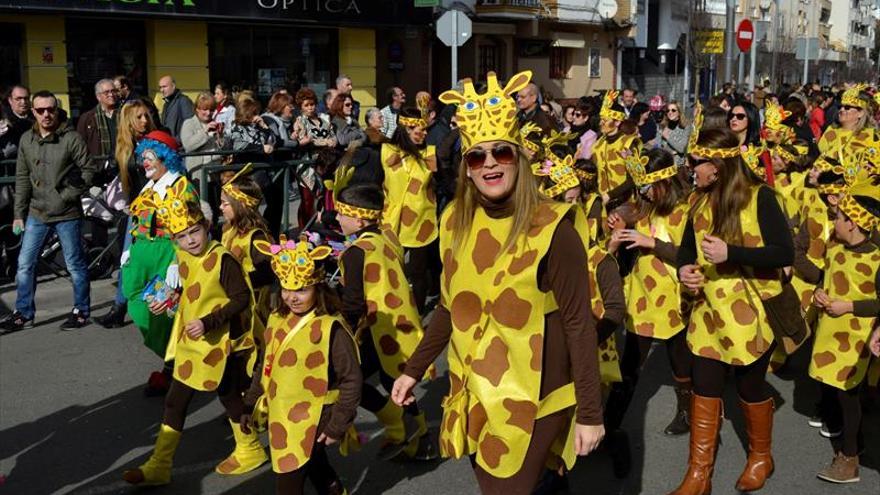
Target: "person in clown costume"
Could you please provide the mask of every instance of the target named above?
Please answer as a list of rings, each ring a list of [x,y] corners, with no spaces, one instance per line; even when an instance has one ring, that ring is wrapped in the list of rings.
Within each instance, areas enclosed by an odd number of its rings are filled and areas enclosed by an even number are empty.
[[[598,191],[602,201],[606,208],[625,202],[629,199],[633,191],[632,179],[627,175],[626,166],[620,152],[624,150],[635,151],[643,146],[638,136],[625,134],[620,131],[620,125],[626,118],[622,108],[616,103],[617,91],[610,90],[605,93],[600,111],[600,127],[601,135],[593,147],[593,159],[596,163],[598,175]]]
[[[158,276],[171,290],[179,287],[180,279],[171,232],[157,212],[172,187],[176,187],[184,191],[177,199],[191,205],[199,205],[199,197],[195,188],[186,177],[183,161],[179,155],[177,141],[164,131],[152,131],[138,142],[135,153],[143,167],[148,181],[130,206],[133,243],[121,256],[121,268],[123,272],[123,292],[128,301],[128,312],[134,323],[142,333],[145,346],[164,359],[172,324],[172,317],[166,314],[153,314],[142,296],[146,285]],[[145,390],[146,395],[160,395],[166,392],[170,383],[171,367],[167,364],[162,372],[152,372]]]
[[[365,379],[377,374],[383,387],[390,393],[395,379],[400,376],[403,366],[410,357],[424,334],[412,292],[403,274],[403,251],[395,235],[379,227],[384,200],[381,189],[371,184],[355,184],[349,187],[343,177],[354,170],[342,168],[337,170],[334,199],[338,222],[344,235],[354,237],[354,241],[339,256],[342,284],[340,291],[342,307],[341,312],[351,328],[355,329],[361,357],[361,369]],[[385,427],[385,438],[379,453],[379,459],[388,460],[403,452],[410,458],[425,460],[436,458],[436,448],[429,434],[424,414],[415,403],[402,408],[365,381],[362,391],[361,406],[374,414]]]
[[[186,184],[178,182],[166,195],[157,212],[163,226],[174,238],[179,248],[176,261],[179,266],[182,290],[165,359],[174,363],[173,380],[167,395],[162,421],[154,449],[147,462],[136,468],[124,472],[123,480],[135,485],[162,485],[170,483],[173,458],[182,434],[189,404],[196,391],[217,392],[235,433],[236,449],[225,463],[235,463],[245,470],[252,470],[268,460],[256,435],[244,435],[238,425],[243,411],[242,393],[246,386],[242,379],[246,371],[246,364],[254,347],[250,324],[245,323],[253,305],[253,297],[239,262],[218,242],[209,240],[208,225],[199,206],[184,201]],[[165,312],[165,304],[154,300],[149,307],[156,314]]]
[[[398,118],[398,125],[389,143],[382,144],[380,156],[384,174],[383,188],[385,199],[382,215],[382,228],[395,234],[407,254],[406,277],[412,286],[416,304],[420,314],[424,311],[430,283],[428,272],[431,264],[432,253],[436,253],[436,240],[438,235],[436,198],[433,187],[433,176],[437,169],[437,163],[435,146],[425,144],[427,124],[427,102],[424,98],[418,101],[419,109],[406,108],[402,110]]]
[[[611,432],[619,428],[634,394],[642,368],[655,341],[661,341],[665,344],[675,386],[676,410],[673,419],[663,431],[668,435],[681,435],[689,432],[689,411],[691,399],[691,366],[693,357],[687,346],[685,329],[687,317],[685,310],[688,302],[675,275],[676,256],[686,223],[689,206],[687,201],[688,189],[681,180],[673,156],[665,150],[655,149],[645,154],[628,152],[625,156],[628,171],[637,189],[636,208],[638,215],[635,224],[612,232],[608,247],[613,255],[624,249],[635,254],[632,270],[626,276],[624,286],[626,297],[627,316],[625,321],[626,335],[622,366],[623,379],[613,390],[606,407],[606,428]],[[610,223],[618,223],[613,214]]]
[[[677,256],[678,278],[695,299],[687,330],[687,344],[693,355],[690,424],[690,451],[687,471],[680,485],[670,495],[698,495],[712,493],[712,479],[722,414],[722,394],[728,372],[734,370],[737,391],[745,418],[748,441],[748,461],[735,486],[738,491],[753,491],[761,489],[775,469],[771,449],[774,403],[765,377],[776,342],[762,301],[782,293],[781,269],[791,265],[794,255],[792,235],[776,193],[746,165],[736,135],[727,130],[701,130],[701,114],[697,115],[689,151],[688,162],[694,173],[695,192]]]
[[[348,493],[328,460],[327,447],[339,442],[341,453],[346,454],[350,444],[358,442],[352,426],[361,394],[362,378],[355,341],[339,312],[340,302],[334,291],[326,284],[324,271],[318,264],[332,253],[331,247],[321,246],[312,249],[305,239],[297,243],[282,236],[277,244],[259,240],[254,242],[258,250],[270,257],[273,270],[280,281],[282,304],[271,313],[264,338],[266,347],[259,374],[255,373],[252,385],[245,397],[245,413],[241,422],[242,430],[249,433],[256,428],[268,430],[272,469],[276,474],[276,488],[279,495],[302,494],[307,476],[320,494],[338,495]]]
[[[586,249],[581,239],[588,234],[583,211],[571,204],[553,202],[541,194],[522,145],[511,95],[529,84],[531,71],[516,74],[502,87],[493,72],[488,73],[488,91],[477,95],[472,82],[466,79],[463,92],[447,91],[440,96],[441,102],[458,104],[456,118],[461,134],[463,154],[455,197],[441,219],[441,300],[423,339],[393,387],[392,398],[399,406],[414,402],[413,388],[448,343],[450,392],[443,402],[444,413],[440,431],[440,449],[442,457],[470,457],[482,493],[530,494],[543,474],[548,460],[556,460],[554,468],[571,467],[577,455],[589,454],[603,438],[600,385],[596,331],[590,313]]]
[[[813,302],[820,312],[808,375],[822,384],[823,396],[834,396],[832,411],[827,411],[824,417],[829,431],[839,432],[842,439],[841,449],[836,452],[831,465],[817,474],[820,479],[835,483],[850,483],[859,481],[859,435],[862,413],[860,398],[860,387],[868,373],[871,356],[864,351],[880,310],[880,238],[877,233],[880,222],[880,188],[874,179],[855,183],[839,201],[834,224],[834,235],[840,242],[827,251],[825,267],[824,284],[814,292]]]

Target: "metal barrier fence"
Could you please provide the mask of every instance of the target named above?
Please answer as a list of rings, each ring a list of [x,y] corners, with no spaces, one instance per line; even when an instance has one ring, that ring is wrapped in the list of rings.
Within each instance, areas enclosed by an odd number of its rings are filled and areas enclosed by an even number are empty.
[[[181,158],[203,156],[221,157],[233,156],[233,163],[210,163],[196,166],[187,173],[191,179],[197,176],[199,180],[199,193],[201,198],[207,198],[209,185],[208,177],[210,173],[229,171],[238,171],[248,163],[252,164],[254,170],[266,170],[274,184],[280,177],[283,182],[282,193],[282,205],[281,232],[287,231],[290,226],[290,213],[289,209],[290,197],[290,185],[297,173],[307,167],[315,164],[315,160],[307,159],[274,160],[270,162],[236,162],[234,156],[245,154],[253,154],[253,151],[244,151],[219,150],[213,151],[186,153],[180,153]],[[15,170],[16,160],[12,159],[0,160],[0,185],[15,185]],[[102,161],[111,167],[115,166],[115,158],[106,156],[93,156],[92,161]],[[267,203],[273,199],[265,197]]]

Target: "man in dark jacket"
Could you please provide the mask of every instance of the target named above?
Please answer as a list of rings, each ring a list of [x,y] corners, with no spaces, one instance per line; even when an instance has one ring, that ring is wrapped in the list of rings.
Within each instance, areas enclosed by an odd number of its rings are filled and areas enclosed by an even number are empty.
[[[85,141],[89,153],[94,157],[112,155],[115,145],[117,130],[117,102],[118,94],[111,79],[102,79],[95,84],[95,93],[98,103],[96,107],[82,114],[77,124],[77,131]]]
[[[34,120],[30,111],[30,98],[28,88],[21,85],[14,85],[10,92],[7,103],[3,104],[0,113],[0,159],[7,158],[15,158],[19,141],[22,135],[33,126]]]
[[[556,124],[551,116],[545,113],[540,107],[538,100],[539,88],[533,83],[529,83],[526,87],[519,91],[516,96],[516,103],[519,110],[517,117],[521,126],[527,122],[531,122],[541,128],[543,135],[549,136],[552,130],[556,130]]]
[[[47,91],[40,91],[33,96],[33,113],[37,121],[35,127],[24,134],[20,142],[16,168],[16,183],[13,231],[17,234],[24,233],[18,261],[16,310],[3,323],[1,333],[8,333],[33,326],[35,312],[34,297],[36,286],[35,269],[40,251],[49,233],[54,230],[59,238],[67,267],[72,279],[74,295],[74,308],[68,318],[61,326],[62,331],[78,328],[87,325],[90,308],[90,287],[86,258],[82,244],[82,219],[81,198],[95,174],[84,140],[61,120],[57,97]]]
[[[180,140],[180,131],[184,121],[190,118],[194,115],[194,107],[190,98],[179,91],[174,80],[171,76],[166,75],[161,78],[159,82],[159,88],[164,100],[164,104],[161,114],[161,123],[176,139]]]

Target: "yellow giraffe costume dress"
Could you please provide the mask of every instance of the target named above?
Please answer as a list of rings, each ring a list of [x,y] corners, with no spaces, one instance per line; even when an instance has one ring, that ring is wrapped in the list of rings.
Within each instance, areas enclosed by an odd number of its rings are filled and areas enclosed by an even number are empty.
[[[312,311],[299,317],[295,315],[283,316],[274,311],[269,320],[264,338],[266,342],[266,354],[261,379],[263,393],[257,401],[254,411],[255,424],[268,427],[273,472],[286,473],[302,468],[309,461],[314,447],[323,408],[333,404],[339,399],[339,390],[329,390],[330,353],[331,335],[334,324],[353,340],[341,318],[335,315],[317,315]],[[323,270],[316,267],[316,262],[331,255],[331,248],[322,245],[310,251],[307,240],[296,243],[282,237],[278,246],[259,240],[254,243],[257,249],[272,258],[272,267],[285,290],[298,290],[323,282]],[[350,443],[356,436],[351,427],[339,447],[342,453],[346,454]]]
[[[593,146],[593,158],[597,166],[598,178],[598,189],[600,196],[609,193],[626,182],[627,176],[626,164],[620,153],[625,150],[633,150],[641,147],[640,139],[636,136],[630,135],[622,135],[619,130],[616,135],[610,138],[604,135],[600,136]],[[612,106],[617,99],[618,91],[606,91],[599,116],[603,119],[621,121],[625,120],[625,116],[622,112],[614,110]]]
[[[850,313],[837,317],[833,317],[823,312],[820,316],[809,371],[810,376],[818,381],[842,390],[849,390],[859,385],[868,373],[872,357],[866,342],[878,320],[876,316],[858,317]],[[875,247],[870,253],[860,253],[849,250],[841,243],[828,250],[824,290],[832,300],[851,301],[880,298],[880,293],[875,285],[877,271],[880,267],[880,248]],[[855,184],[841,200],[839,207],[859,227],[871,233],[880,226],[880,218],[874,216],[855,200],[853,196],[880,197],[880,188],[867,182]]]
[[[381,160],[385,174],[384,186],[385,204],[382,215],[383,228],[395,233],[403,247],[410,248],[426,246],[435,240],[438,235],[436,205],[436,200],[431,183],[432,175],[437,169],[435,147],[429,144],[422,153],[421,159],[403,153],[400,149],[386,142],[381,149]]]

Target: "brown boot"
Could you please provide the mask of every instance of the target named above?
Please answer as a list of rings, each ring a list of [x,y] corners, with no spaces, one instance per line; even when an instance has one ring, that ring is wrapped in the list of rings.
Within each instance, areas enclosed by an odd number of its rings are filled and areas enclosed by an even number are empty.
[[[681,381],[676,377],[675,391],[677,400],[677,407],[675,416],[670,423],[664,430],[664,434],[672,436],[682,435],[689,432],[690,428],[689,412],[691,400],[692,389],[690,380]]]
[[[840,452],[835,455],[831,465],[818,473],[817,478],[834,483],[854,483],[860,481],[859,474],[859,459],[858,455],[854,456],[847,456]]]
[[[774,464],[771,452],[771,445],[774,402],[772,398],[756,403],[741,402],[741,406],[745,416],[749,447],[747,463],[736,484],[736,489],[741,492],[755,491],[761,489],[774,470]]]
[[[692,394],[690,424],[690,449],[687,472],[680,486],[668,495],[711,495],[711,482],[718,442],[718,435],[721,423],[722,402],[720,398],[711,398]]]

